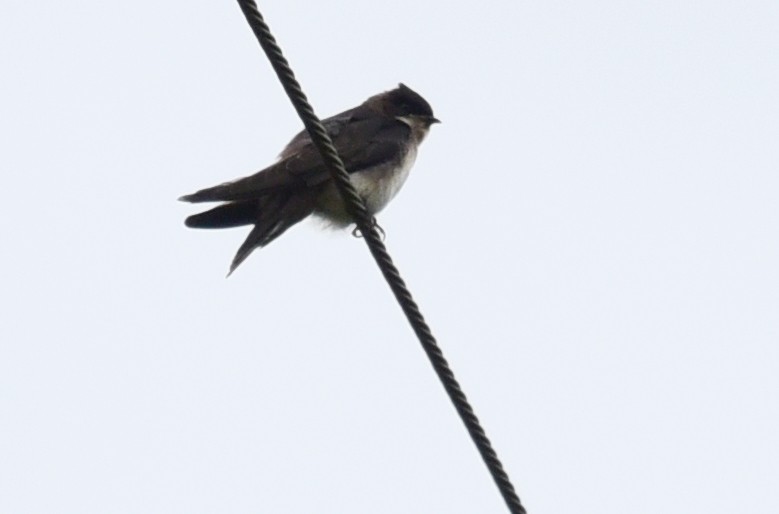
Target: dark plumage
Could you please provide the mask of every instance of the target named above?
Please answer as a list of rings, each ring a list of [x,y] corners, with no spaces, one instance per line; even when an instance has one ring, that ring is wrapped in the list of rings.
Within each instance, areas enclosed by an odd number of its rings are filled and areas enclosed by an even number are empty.
[[[312,214],[320,215],[336,225],[347,225],[351,223],[328,172],[306,131],[296,135],[284,149],[277,162],[253,175],[182,196],[180,200],[190,202],[229,202],[187,218],[186,225],[195,228],[227,228],[253,224],[254,228],[238,251],[231,266],[230,273],[256,248],[264,246],[295,224]],[[323,121],[358,191],[372,215],[381,210],[400,188],[416,156],[417,147],[432,124],[438,122],[428,102],[402,83],[398,88],[372,97],[360,105]]]

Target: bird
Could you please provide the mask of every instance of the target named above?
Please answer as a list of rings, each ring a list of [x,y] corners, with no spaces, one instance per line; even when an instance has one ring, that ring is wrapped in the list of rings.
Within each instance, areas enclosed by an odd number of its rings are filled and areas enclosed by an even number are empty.
[[[345,228],[353,223],[330,174],[307,132],[301,130],[285,147],[275,163],[252,175],[211,187],[180,197],[180,201],[195,203],[206,202],[224,202],[218,206],[186,218],[185,225],[192,228],[217,229],[254,225],[234,257],[228,276],[255,250],[268,244],[294,225],[310,216],[319,217],[335,228]],[[401,82],[397,88],[374,95],[359,105],[322,121],[349,173],[351,182],[365,203],[368,213],[372,216],[381,211],[398,192],[405,181],[416,158],[419,145],[426,137],[432,124],[441,123],[434,115],[430,104],[420,95]]]

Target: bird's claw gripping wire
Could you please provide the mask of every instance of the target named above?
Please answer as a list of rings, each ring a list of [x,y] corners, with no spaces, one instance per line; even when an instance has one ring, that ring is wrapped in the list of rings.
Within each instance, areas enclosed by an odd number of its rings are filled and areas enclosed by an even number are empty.
[[[386,236],[384,229],[379,225],[375,217],[371,216],[371,226],[379,232],[382,243],[385,240]],[[352,232],[352,235],[357,238],[362,238],[363,236],[359,228],[360,227],[355,227]]]

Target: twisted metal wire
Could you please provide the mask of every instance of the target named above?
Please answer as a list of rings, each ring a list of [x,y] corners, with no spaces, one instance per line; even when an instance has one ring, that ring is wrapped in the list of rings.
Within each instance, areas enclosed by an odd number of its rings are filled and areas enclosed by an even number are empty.
[[[442,384],[461,418],[512,514],[527,514],[511,482],[479,421],[449,366],[432,333],[388,253],[373,218],[367,211],[363,201],[350,181],[348,173],[327,132],[314,112],[286,59],[253,0],[238,0],[240,7],[285,90],[331,174],[345,203],[347,210],[355,221],[367,244],[369,249],[420,342]]]

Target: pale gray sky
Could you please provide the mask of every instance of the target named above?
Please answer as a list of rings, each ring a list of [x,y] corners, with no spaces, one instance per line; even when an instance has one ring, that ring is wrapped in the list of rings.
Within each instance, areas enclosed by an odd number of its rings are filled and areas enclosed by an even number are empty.
[[[545,2],[343,2],[262,1],[261,8],[320,116],[332,115],[402,81],[426,96],[444,123],[433,128],[404,189],[381,217],[388,245],[531,513],[777,513],[779,506],[779,8],[776,1]],[[19,514],[314,512],[363,513],[502,513],[506,508],[361,240],[304,223],[253,256],[228,280],[223,277],[246,230],[192,231],[182,221],[195,208],[175,201],[181,195],[267,166],[301,126],[235,2],[68,2],[5,0],[0,8],[0,166],[4,191],[0,271],[0,513]]]

